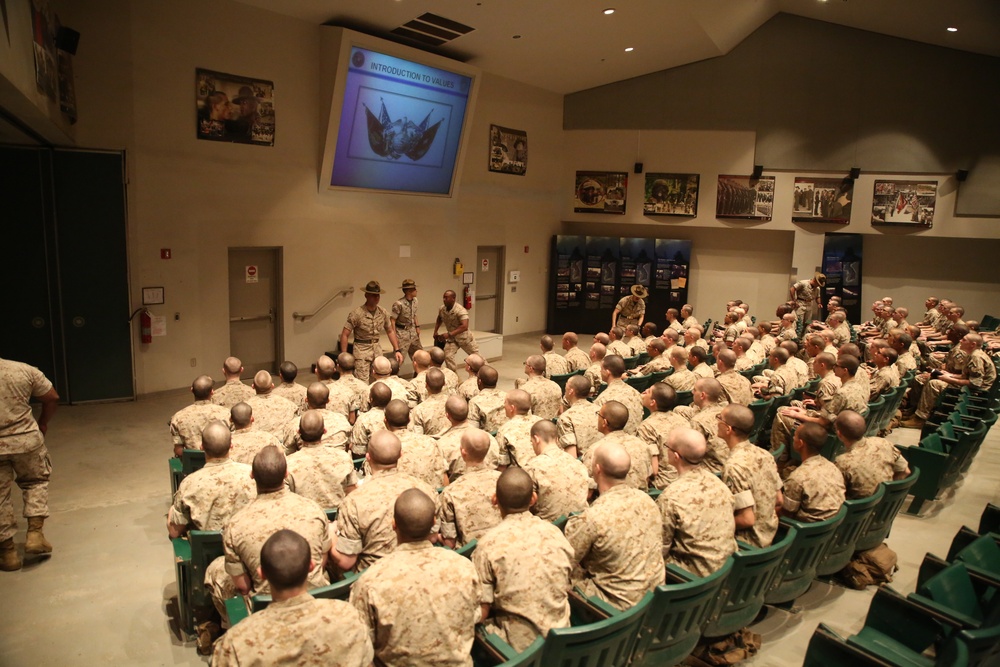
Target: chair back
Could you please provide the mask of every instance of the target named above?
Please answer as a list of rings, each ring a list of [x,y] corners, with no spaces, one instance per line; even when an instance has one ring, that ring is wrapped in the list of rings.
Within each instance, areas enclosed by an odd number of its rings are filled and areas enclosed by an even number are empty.
[[[850,561],[855,551],[856,544],[866,528],[876,506],[883,499],[885,492],[885,486],[880,484],[873,495],[863,498],[845,501],[844,506],[847,511],[843,521],[837,529],[835,534],[829,543],[827,549],[816,568],[816,574],[820,576],[829,576],[843,569]]]
[[[207,531],[191,530],[188,535],[191,548],[191,588],[190,601],[192,606],[206,606],[211,604],[211,596],[204,583],[206,570],[209,564],[224,553],[221,531]]]
[[[653,598],[653,593],[649,592],[636,605],[611,617],[594,623],[566,628],[552,628],[546,637],[542,651],[542,660],[540,664],[564,667],[626,667],[633,652],[639,631]]]
[[[631,376],[625,379],[626,384],[627,384],[635,389],[640,393],[644,392],[651,384],[651,375],[641,375],[637,376]]]
[[[585,372],[582,370],[578,370],[569,373],[563,374],[555,374],[551,375],[550,379],[555,382],[560,386],[561,390],[565,391],[566,384],[568,379],[576,375],[581,375]]]
[[[835,516],[822,521],[806,523],[784,518],[780,521],[786,525],[795,527],[795,538],[783,557],[781,565],[770,590],[765,597],[765,602],[769,604],[780,604],[790,602],[808,590],[816,574],[816,569],[826,552],[839,527],[847,516],[848,508],[843,504]]]
[[[733,562],[731,557],[720,569],[706,577],[680,583],[671,583],[660,585],[654,590],[652,602],[640,629],[638,640],[630,662],[631,667],[649,667],[679,664],[692,652],[701,635],[701,629],[712,609],[713,604],[721,588],[732,570]]]
[[[774,398],[766,398],[753,401],[748,406],[754,414],[754,424],[748,438],[751,443],[756,443],[757,437],[759,433],[765,425],[765,421],[774,402]]]
[[[723,585],[702,633],[707,637],[717,637],[727,635],[749,625],[759,612],[764,603],[764,597],[770,589],[785,554],[795,538],[795,527],[780,528],[773,544],[763,549],[750,548],[745,550],[741,549],[732,555],[733,569]]]
[[[477,545],[477,541],[478,540],[474,539],[462,546],[456,549],[456,553],[471,559],[473,553]]]
[[[185,448],[182,453],[181,458],[182,470],[183,478],[204,467],[206,460],[205,454],[203,450],[195,449],[189,449]]]
[[[691,404],[693,399],[693,391],[689,390],[690,391],[680,391],[676,392],[676,406],[687,406]]]
[[[350,595],[351,587],[358,577],[358,573],[351,572],[346,574],[343,580],[324,586],[312,589],[308,591],[314,598],[321,599],[332,599],[344,601],[348,600]],[[251,597],[251,611],[255,613],[265,609],[273,600],[270,595],[262,594],[257,594]]]
[[[963,563],[969,568],[988,573],[996,579],[1000,579],[1000,548],[997,544],[998,534],[988,533],[979,537],[956,554],[954,560]]]
[[[920,469],[914,469],[908,477],[902,480],[881,483],[886,488],[882,500],[875,506],[870,520],[863,533],[859,538],[855,547],[856,551],[863,551],[879,546],[889,534],[893,521],[906,499],[910,489],[918,479],[920,475]]]

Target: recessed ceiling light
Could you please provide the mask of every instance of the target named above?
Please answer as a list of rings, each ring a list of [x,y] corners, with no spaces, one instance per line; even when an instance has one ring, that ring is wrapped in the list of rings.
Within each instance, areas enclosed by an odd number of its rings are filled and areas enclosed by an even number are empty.
[[[955,27],[948,27],[947,30],[949,32],[956,32],[959,30]]]
[[[513,39],[520,39],[521,37],[520,33],[515,35],[513,35]]]
[[[603,14],[608,15],[614,14],[616,9],[612,8],[608,8],[603,10]]]
[[[626,49],[625,47],[625,52],[632,52],[634,49],[634,47],[627,47]]]

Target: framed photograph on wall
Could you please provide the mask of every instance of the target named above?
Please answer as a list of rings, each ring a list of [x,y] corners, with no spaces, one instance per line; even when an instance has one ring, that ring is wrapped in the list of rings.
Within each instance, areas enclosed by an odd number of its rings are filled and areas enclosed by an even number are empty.
[[[644,215],[663,216],[676,216],[695,217],[697,213],[699,185],[699,174],[647,173],[645,179],[643,210]]]
[[[273,146],[275,131],[274,82],[217,72],[203,69],[196,69],[196,135],[198,139],[269,146]]]
[[[574,211],[580,213],[592,213],[625,214],[626,207],[628,172],[613,172],[577,171],[576,175],[574,195]]]
[[[763,176],[756,180],[750,176],[728,175],[719,175],[718,182],[716,218],[735,218],[767,221],[772,220],[775,176]]]
[[[854,184],[853,179],[847,178],[840,179],[830,178],[796,177],[794,183],[792,220],[796,222],[832,222],[846,225],[850,223]]]
[[[875,180],[871,223],[875,226],[890,225],[932,227],[936,202],[937,181],[895,180]]]
[[[490,129],[490,144],[489,171],[517,175],[524,175],[526,171],[528,155],[527,150],[527,135],[525,131],[507,128],[491,124]]]

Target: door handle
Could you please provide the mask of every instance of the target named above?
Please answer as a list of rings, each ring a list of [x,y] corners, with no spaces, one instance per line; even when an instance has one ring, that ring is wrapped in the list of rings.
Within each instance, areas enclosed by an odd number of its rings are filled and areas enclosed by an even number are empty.
[[[482,301],[496,299],[496,295],[495,294],[493,295],[477,295],[476,300],[478,301]]]
[[[266,320],[273,321],[273,316],[272,312],[267,314],[252,316],[238,316],[230,318],[230,322],[238,322],[261,321]]]

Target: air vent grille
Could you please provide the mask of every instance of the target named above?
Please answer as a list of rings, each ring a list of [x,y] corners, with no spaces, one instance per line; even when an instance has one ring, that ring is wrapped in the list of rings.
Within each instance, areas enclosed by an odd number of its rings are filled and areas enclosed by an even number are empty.
[[[391,31],[391,34],[409,39],[432,46],[440,46],[475,30],[474,28],[450,19],[445,18],[432,13],[425,13],[420,16]]]

